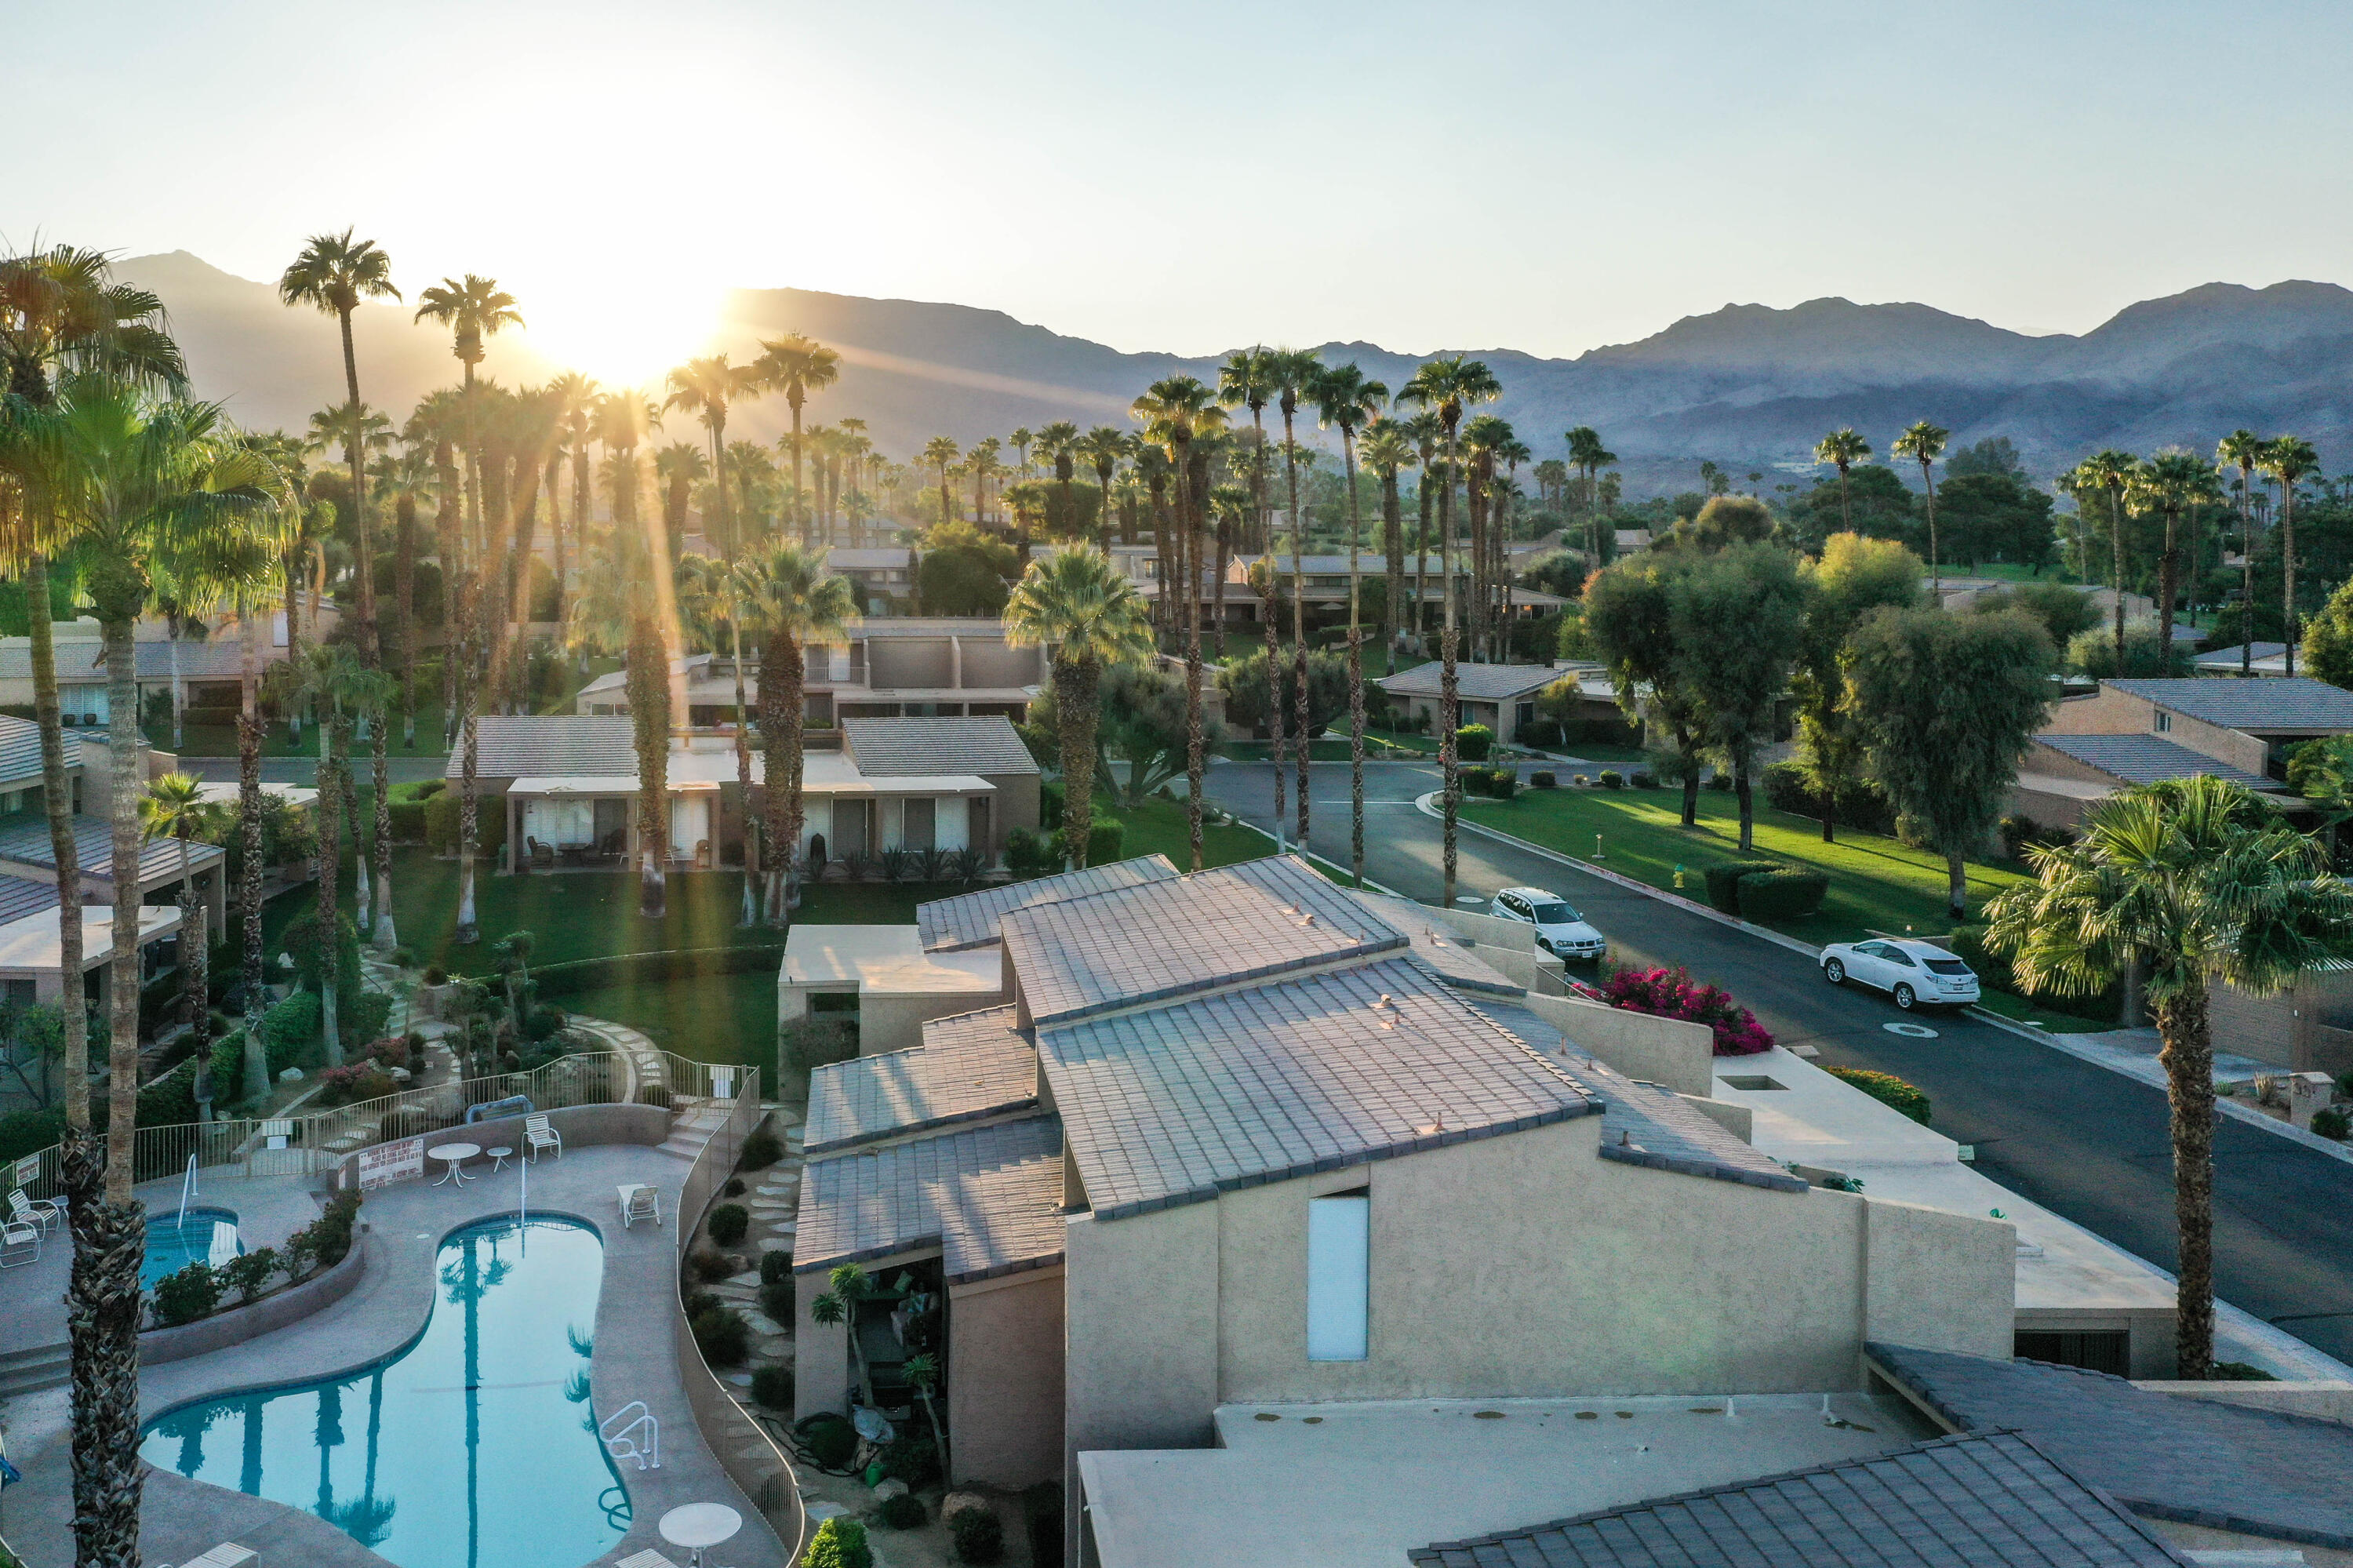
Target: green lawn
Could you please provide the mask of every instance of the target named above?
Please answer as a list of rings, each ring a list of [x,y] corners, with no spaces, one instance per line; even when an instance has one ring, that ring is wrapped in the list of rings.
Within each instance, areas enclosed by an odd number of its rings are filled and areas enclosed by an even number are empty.
[[[1510,802],[1465,796],[1465,819],[1583,859],[1595,859],[1599,834],[1599,863],[1621,874],[1704,902],[1704,868],[1737,858],[1737,807],[1730,793],[1702,790],[1696,827],[1681,827],[1679,789],[1606,791],[1601,789],[1524,789]],[[1946,908],[1947,870],[1942,858],[1883,837],[1841,827],[1836,843],[1821,842],[1819,821],[1771,810],[1759,801],[1755,822],[1756,857],[1797,862],[1826,874],[1830,889],[1820,910],[1810,916],[1771,922],[1773,928],[1816,945],[1859,939],[1871,930],[1943,937],[1954,928]],[[2051,1005],[1989,991],[1989,1008],[2010,1016],[2042,1019],[2057,1031],[2106,1028],[2108,1023],[2072,1019]],[[1967,869],[1972,916],[1990,895],[2027,879],[2017,870],[1972,863]]]
[[[1156,853],[1166,855],[1181,872],[1190,868],[1190,846],[1187,814],[1182,803],[1152,798],[1136,807],[1107,807],[1098,802],[1098,812],[1109,811],[1125,824],[1122,858],[1135,858]],[[1204,821],[1204,866],[1214,867],[1261,858],[1271,853],[1270,841],[1263,835],[1237,823],[1222,825]]]

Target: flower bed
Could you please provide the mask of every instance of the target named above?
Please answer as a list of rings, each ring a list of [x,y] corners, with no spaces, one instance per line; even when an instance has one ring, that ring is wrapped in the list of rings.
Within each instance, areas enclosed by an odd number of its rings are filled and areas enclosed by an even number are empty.
[[[1759,1054],[1772,1049],[1775,1038],[1757,1022],[1748,1009],[1738,1006],[1729,993],[1713,984],[1694,982],[1682,967],[1672,969],[1620,969],[1610,973],[1598,990],[1601,1000],[1619,1009],[1708,1024],[1714,1033],[1714,1054],[1720,1056]]]

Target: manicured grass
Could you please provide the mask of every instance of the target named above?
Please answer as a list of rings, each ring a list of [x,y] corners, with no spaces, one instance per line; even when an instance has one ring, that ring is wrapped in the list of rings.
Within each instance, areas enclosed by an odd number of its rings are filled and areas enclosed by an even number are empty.
[[[443,717],[438,702],[421,704],[417,717],[417,745],[413,751],[402,746],[402,722],[396,716],[387,754],[394,758],[447,756],[441,744]],[[193,758],[232,758],[239,755],[235,725],[201,725],[191,722],[184,726],[184,742],[176,755]],[[279,721],[265,731],[262,752],[266,758],[318,757],[317,727],[306,724],[299,745],[292,740],[288,726]],[[172,750],[169,718],[144,727],[150,744],[160,749]],[[365,771],[368,747],[355,742],[361,770]]]
[[[1188,818],[1183,803],[1152,798],[1136,807],[1108,807],[1099,801],[1097,810],[1116,816],[1125,826],[1121,858],[1134,858],[1156,853],[1166,855],[1180,872],[1191,867]],[[1269,839],[1238,823],[1221,825],[1204,821],[1204,867],[1214,867],[1261,858],[1272,852]]]
[[[627,1024],[646,1033],[659,1047],[691,1060],[755,1065],[773,1075],[776,1064],[776,1005],[777,976],[764,970],[681,981],[621,985],[573,993],[555,1000],[566,1011]],[[764,1092],[774,1094],[776,1086],[771,1082]]]

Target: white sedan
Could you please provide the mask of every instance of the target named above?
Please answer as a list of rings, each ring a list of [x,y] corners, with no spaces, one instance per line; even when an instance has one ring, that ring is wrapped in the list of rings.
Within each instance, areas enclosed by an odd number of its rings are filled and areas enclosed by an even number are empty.
[[[1831,945],[1822,950],[1820,960],[1825,978],[1835,986],[1852,980],[1886,991],[1900,1008],[1908,1011],[1922,1005],[1964,1006],[1979,1001],[1978,979],[1965,962],[1947,950],[1928,942],[1906,939],[1873,939],[1857,943]]]

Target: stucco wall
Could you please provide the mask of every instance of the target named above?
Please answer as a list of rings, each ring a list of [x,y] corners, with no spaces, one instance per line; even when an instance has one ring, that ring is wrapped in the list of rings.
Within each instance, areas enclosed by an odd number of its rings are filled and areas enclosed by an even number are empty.
[[[923,1044],[923,1024],[927,1020],[955,1015],[997,1005],[1001,998],[961,991],[895,995],[860,992],[858,1013],[860,1055],[868,1056],[913,1048]]]
[[[949,1429],[957,1435],[951,1449],[956,1483],[976,1482],[1018,1489],[1060,1476],[1063,1460],[1064,1351],[1063,1271],[1059,1266],[950,1289],[947,1314],[949,1342]]]
[[[1034,648],[1012,649],[1000,640],[967,636],[961,639],[962,685],[968,688],[998,688],[1028,686],[1046,679],[1041,651]]]
[[[1012,829],[1018,827],[1035,830],[1039,826],[1041,778],[1036,773],[982,775],[997,789],[991,806],[993,852],[1001,853]]]
[[[2015,1325],[2012,1286],[2016,1266],[2016,1232],[2012,1224],[1883,1199],[1871,1199],[1863,1205],[1866,1239],[1866,1339],[2000,1359],[2011,1355]]]
[[[796,1274],[794,1361],[796,1421],[821,1413],[847,1414],[845,1393],[851,1378],[847,1323],[819,1324],[812,1317],[813,1301],[828,1290],[825,1274],[813,1270]]]
[[[1570,1044],[1628,1076],[1660,1085],[1682,1094],[1705,1098],[1714,1095],[1715,1065],[1713,1032],[1707,1025],[1623,1011],[1578,998],[1530,996],[1522,1004],[1561,1031]]]
[[[659,1145],[668,1139],[673,1113],[665,1107],[630,1104],[606,1104],[556,1108],[547,1113],[567,1149],[620,1143]],[[482,1148],[509,1147],[520,1154],[525,1150],[522,1116],[483,1119],[470,1126],[455,1126],[427,1136],[428,1144],[450,1141],[472,1142]],[[342,1187],[353,1180],[358,1156],[355,1150],[338,1162],[333,1184]],[[538,1158],[559,1158],[551,1150]]]
[[[2159,709],[2151,701],[2102,685],[2094,695],[2066,699],[2055,705],[2042,730],[2049,733],[2080,734],[2154,735],[2259,776],[2265,771],[2268,746],[2263,738],[2171,712],[2168,727],[2160,732],[2156,723]]]

